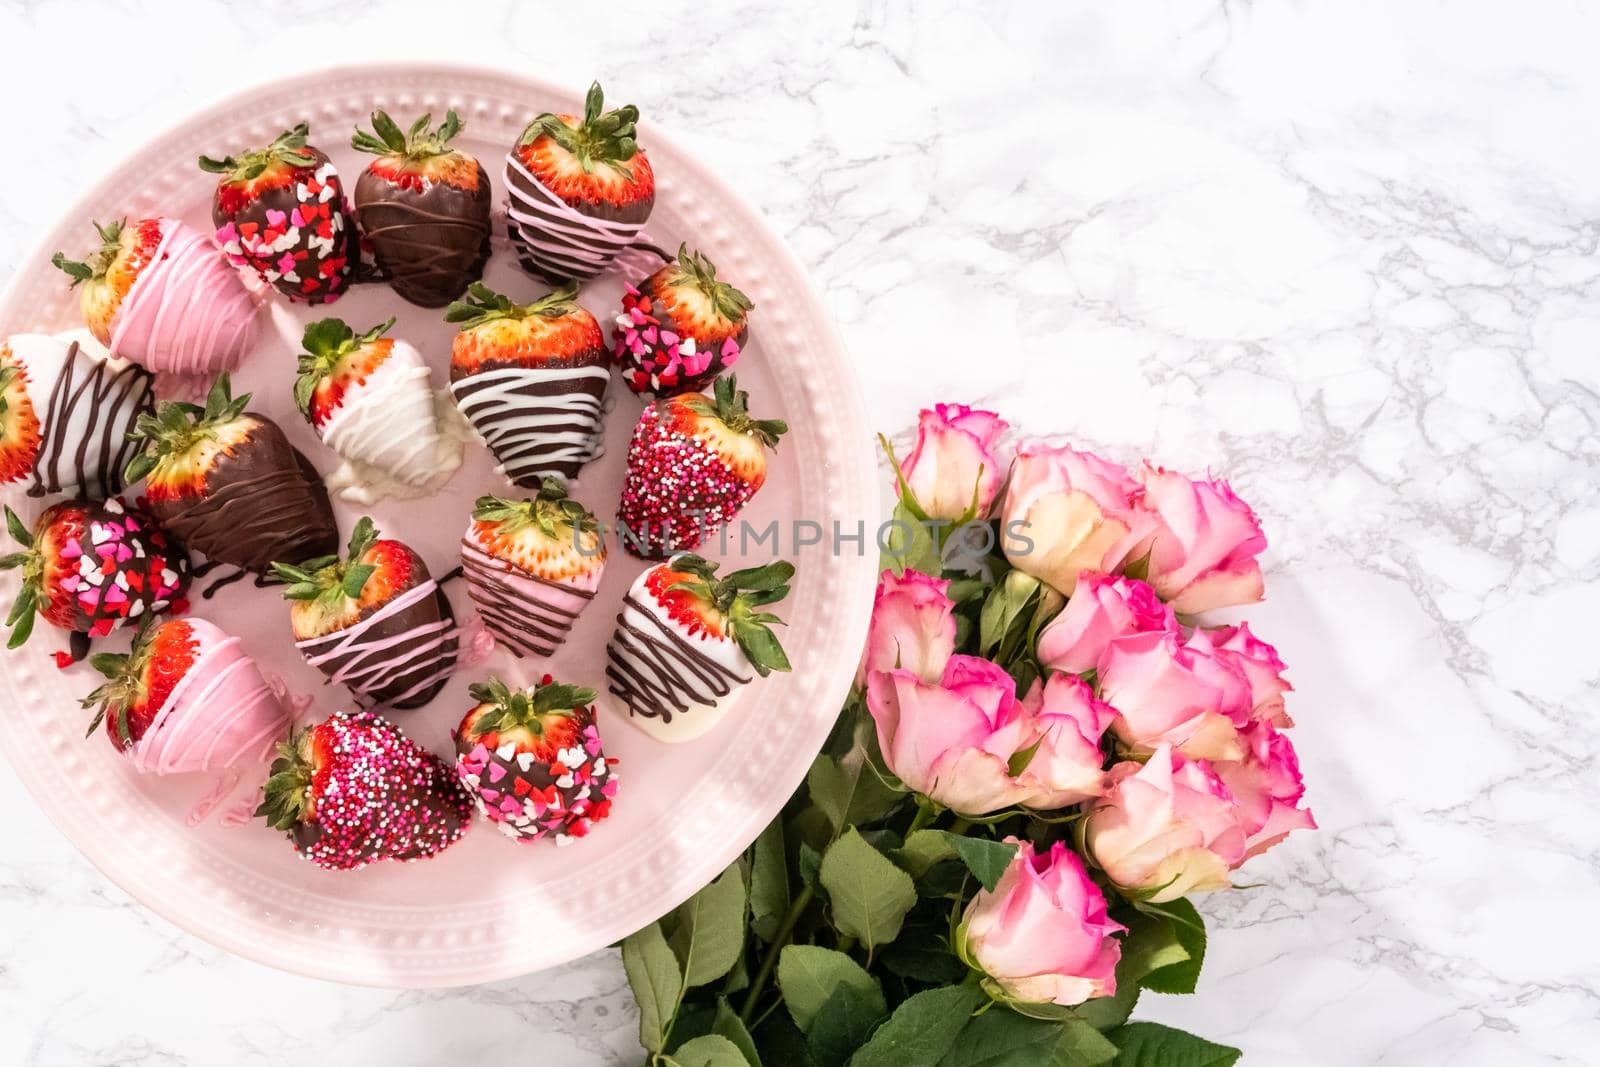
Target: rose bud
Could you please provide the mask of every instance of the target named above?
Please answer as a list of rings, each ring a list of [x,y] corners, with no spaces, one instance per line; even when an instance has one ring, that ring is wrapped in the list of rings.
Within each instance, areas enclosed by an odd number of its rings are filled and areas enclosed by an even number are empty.
[[[996,664],[978,657],[959,655],[951,656],[938,683],[926,683],[910,670],[875,671],[867,678],[867,706],[874,719],[881,751],[890,770],[914,791],[964,815],[980,816],[1020,803],[1033,789],[1009,775],[1008,764],[1012,757],[1030,743],[1027,718],[1015,694],[1015,680]]]
[[[1022,701],[1038,746],[1017,778],[1039,789],[1022,802],[1025,807],[1052,811],[1104,794],[1106,778],[1099,739],[1118,714],[1111,706],[1095,698],[1087,683],[1072,674],[1052,674],[1047,681],[1036,681]]]
[[[1293,725],[1286,711],[1284,694],[1294,688],[1281,676],[1285,666],[1275,647],[1257,638],[1242,621],[1238,626],[1225,626],[1203,631],[1214,648],[1222,654],[1234,657],[1233,662],[1240,667],[1250,685],[1254,720],[1270,722],[1280,729]]]
[[[1135,504],[1140,488],[1123,467],[1086,452],[1036,443],[1025,446],[1017,455],[1003,507],[1002,547],[1014,567],[1053,586],[1059,593],[1071,596],[1081,571],[1114,572],[1122,566],[1135,546],[1147,539],[1155,519]]]
[[[1001,467],[995,452],[995,443],[1008,425],[994,413],[958,404],[940,404],[919,414],[917,445],[901,464],[901,473],[923,511],[931,518],[955,520],[967,515],[976,501],[978,518],[987,517],[1000,483]]]
[[[856,685],[864,685],[870,672],[904,668],[925,682],[935,682],[942,676],[946,663],[955,650],[956,626],[952,604],[947,595],[949,582],[908,568],[901,576],[885,569],[878,585],[864,654],[856,676]]]
[[[1086,573],[1079,578],[1074,593],[1064,609],[1039,634],[1037,651],[1041,663],[1045,668],[1077,674],[1096,669],[1104,652],[1112,640],[1138,633],[1162,631],[1178,632],[1178,625],[1172,611],[1147,583],[1133,579]]]
[[[1289,738],[1268,721],[1254,723],[1244,731],[1245,755],[1242,760],[1214,764],[1214,770],[1232,794],[1237,805],[1237,817],[1247,835],[1245,858],[1260,854],[1280,842],[1293,830],[1315,828],[1316,824],[1310,811],[1297,806],[1304,793],[1297,756]]]
[[[1126,761],[1110,769],[1111,789],[1089,808],[1083,825],[1088,853],[1119,887],[1159,904],[1193,893],[1230,887],[1228,872],[1246,858],[1246,837],[1233,796],[1207,762],[1186,759],[1167,745],[1160,746],[1145,764]]]
[[[1257,557],[1266,547],[1266,540],[1254,512],[1220,479],[1191,480],[1185,476],[1146,464],[1140,473],[1145,507],[1155,516],[1156,526],[1140,549],[1149,551],[1148,581],[1176,612],[1187,614],[1258,601],[1263,595],[1263,580]]]
[[[1116,993],[1114,972],[1122,951],[1114,935],[1127,929],[1107,917],[1107,903],[1101,890],[1090,880],[1079,857],[1059,841],[1046,853],[1037,854],[1028,842],[1021,842],[1015,857],[992,892],[980,889],[968,906],[957,938],[963,958],[989,976],[985,984],[1012,1000],[1069,1006]]]
[[[1113,640],[1102,658],[1098,678],[1100,696],[1119,713],[1111,728],[1116,737],[1137,754],[1148,753],[1165,742],[1194,759],[1237,759],[1244,753],[1237,729],[1248,724],[1251,705],[1250,687],[1242,670],[1231,659],[1215,653],[1202,632],[1185,642],[1174,632],[1150,632]]]

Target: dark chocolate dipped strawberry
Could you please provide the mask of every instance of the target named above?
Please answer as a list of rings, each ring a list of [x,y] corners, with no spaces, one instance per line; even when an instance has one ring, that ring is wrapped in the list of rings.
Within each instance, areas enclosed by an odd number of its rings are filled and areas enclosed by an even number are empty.
[[[766,453],[788,429],[782,420],[756,418],[748,411],[748,394],[739,389],[732,374],[717,379],[711,396],[700,393],[679,394],[653,402],[642,412],[630,443],[624,487],[618,510],[620,540],[627,551],[642,558],[657,559],[694,548],[733,519],[764,482],[767,468]]]
[[[378,155],[358,179],[355,192],[355,213],[379,269],[386,274],[398,296],[422,307],[442,307],[463,294],[470,283],[480,278],[490,252],[490,182],[476,159],[449,144],[464,126],[453,109],[437,129],[430,129],[431,115],[423,115],[405,132],[381,109],[371,114],[373,133],[357,130],[351,147]]]
[[[681,554],[640,574],[626,596],[607,650],[609,690],[628,708],[628,721],[656,739],[673,743],[691,740],[709,731],[727,712],[730,695],[759,675],[791,670],[789,660],[771,627],[783,621],[765,608],[786,598],[795,567],[784,560],[719,576],[716,565],[695,555]]]
[[[700,390],[737,361],[748,335],[748,317],[753,305],[743,292],[718,278],[712,261],[682,244],[676,259],[623,293],[621,313],[615,319],[613,353],[625,381],[634,392],[660,396]]]
[[[232,397],[226,373],[215,382],[204,407],[182,402],[164,402],[154,414],[141,417],[131,435],[143,442],[125,475],[130,483],[147,476],[146,501],[158,519],[191,548],[216,561],[263,574],[274,561],[298,561],[334,554],[339,537],[327,493],[314,468],[289,442],[280,427],[264,416],[246,411],[251,396]]]
[[[462,328],[452,344],[450,378],[457,405],[497,458],[500,471],[517,485],[536,490],[546,478],[570,479],[602,450],[604,399],[610,376],[603,335],[596,319],[576,301],[577,285],[569,284],[532,303],[522,306],[476,282],[466,300],[451,304],[445,320]]]
[[[488,630],[517,656],[553,654],[565,641],[575,621],[595,596],[605,567],[606,551],[596,518],[581,503],[568,497],[560,481],[548,479],[532,500],[512,500],[491,496],[479,497],[462,543],[462,564],[468,591]]]
[[[337,170],[325,152],[307,145],[308,125],[302,122],[263,148],[220,159],[199,156],[200,169],[221,176],[214,195],[213,214],[217,242],[234,265],[252,270],[290,299],[318,305],[336,300],[346,289],[358,264],[358,236]]]
[[[618,783],[614,760],[605,758],[596,721],[593,689],[558,683],[548,674],[532,689],[513,690],[497,678],[469,687],[469,696],[476,702],[455,731],[457,771],[474,796],[479,810],[507,836],[526,843],[550,836],[561,846],[587,835],[593,824],[607,818]]]
[[[372,711],[338,712],[322,723],[295,732],[287,742],[281,744],[256,815],[287,835],[304,858],[326,870],[354,870],[382,860],[410,861],[434,856],[458,840],[471,819],[472,803],[453,768],[409,739],[393,723]]]
[[[22,569],[22,587],[5,622],[12,629],[8,647],[16,648],[29,639],[36,615],[74,635],[72,659],[79,659],[87,649],[86,637],[103,637],[116,628],[168,610],[183,594],[189,582],[189,560],[181,544],[171,540],[150,514],[112,499],[101,502],[71,501],[51,505],[38,517],[31,532],[8,506],[5,510],[7,528],[24,550],[0,558],[0,569]]]
[[[598,274],[636,241],[653,207],[656,187],[649,161],[636,139],[637,108],[631,105],[605,112],[602,91],[597,81],[588,90],[583,117],[545,112],[528,124],[506,159],[509,233],[524,268],[553,284],[569,279],[585,280]]]
[[[333,681],[350,687],[360,705],[408,709],[423,706],[438,693],[455,667],[459,639],[449,604],[421,558],[408,546],[398,540],[380,539],[371,519],[363,517],[354,528],[345,558],[323,557],[298,564],[274,563],[273,575],[287,584],[283,596],[291,602],[291,624],[296,643],[305,658]]]

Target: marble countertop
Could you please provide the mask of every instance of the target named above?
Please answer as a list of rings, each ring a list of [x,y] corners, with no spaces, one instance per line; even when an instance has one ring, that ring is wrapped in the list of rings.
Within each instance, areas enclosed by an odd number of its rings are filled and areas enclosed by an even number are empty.
[[[1062,431],[1128,460],[1143,454],[1227,474],[1261,513],[1270,536],[1268,601],[1249,615],[1290,663],[1297,739],[1320,833],[1299,835],[1250,870],[1264,886],[1206,902],[1214,933],[1200,997],[1147,997],[1140,1012],[1244,1047],[1249,1064],[1590,1063],[1600,1039],[1599,714],[1593,622],[1600,600],[1600,112],[1600,14],[1574,6],[1297,3],[1239,0],[1105,5],[855,3],[710,5],[614,0],[574,23],[568,6],[478,0],[468,24],[439,33],[439,5],[0,0],[0,97],[10,101],[8,162],[0,170],[0,277],[102,166],[206,100],[276,74],[344,59],[438,58],[513,66],[580,87],[597,75],[693,145],[763,210],[810,268],[857,359],[876,424],[893,431],[937,399],[986,403],[1028,431]],[[233,958],[155,918],[90,868],[1,769],[8,833],[0,871],[0,1063],[38,1065],[336,1062],[426,1064],[524,1057],[560,1065],[637,1063],[633,1007],[614,953],[514,981],[455,991],[395,993],[313,983]]]

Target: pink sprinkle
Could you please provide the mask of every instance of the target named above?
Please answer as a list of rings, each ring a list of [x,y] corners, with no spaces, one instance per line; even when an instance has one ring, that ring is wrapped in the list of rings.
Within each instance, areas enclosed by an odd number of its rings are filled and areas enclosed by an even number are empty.
[[[666,344],[671,345],[675,345],[679,343],[680,339],[678,334],[669,330],[662,330],[660,333],[661,341]]]
[[[288,217],[283,211],[275,209],[268,209],[266,212],[266,218],[269,226],[275,228],[282,227]]]
[[[60,550],[60,554],[63,559],[72,559],[82,557],[82,547],[80,543],[77,539],[71,539],[64,544]]]
[[[493,763],[488,766],[488,773],[490,781],[494,783],[498,783],[505,777],[507,772],[503,766],[498,763]]]
[[[470,754],[470,758],[476,762],[483,763],[487,761],[489,754],[488,748],[481,742],[478,742]]]

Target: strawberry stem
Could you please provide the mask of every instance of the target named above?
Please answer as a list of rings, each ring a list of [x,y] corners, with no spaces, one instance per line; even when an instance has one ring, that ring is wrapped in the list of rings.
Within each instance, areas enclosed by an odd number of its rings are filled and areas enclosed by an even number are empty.
[[[307,143],[309,128],[307,123],[302,122],[291,129],[283,132],[267,147],[234,156],[227,156],[219,160],[205,156],[198,157],[198,165],[203,171],[227,175],[227,180],[233,182],[247,182],[259,177],[271,167],[281,164],[297,167],[306,166],[315,158]]]
[[[578,287],[576,282],[571,282],[528,304],[519,305],[507,297],[492,290],[481,282],[475,282],[469,287],[467,299],[452,302],[446,310],[445,322],[459,324],[463,331],[500,319],[520,320],[532,317],[559,318],[581,309],[576,301]]]
[[[443,123],[435,130],[430,130],[431,113],[423,115],[414,122],[408,131],[402,131],[389,115],[381,109],[373,112],[371,118],[373,134],[357,128],[351,143],[354,149],[372,154],[403,157],[413,161],[420,161],[457,151],[448,145],[465,127],[455,109],[449,110]]]
[[[623,164],[637,154],[636,125],[639,115],[637,106],[629,105],[610,111],[604,111],[603,91],[597,80],[587,91],[583,119],[575,127],[560,115],[548,112],[537,116],[524,130],[518,142],[519,146],[529,144],[546,135],[575,157],[585,172],[592,172],[596,164],[605,164],[632,181],[632,170]]]

